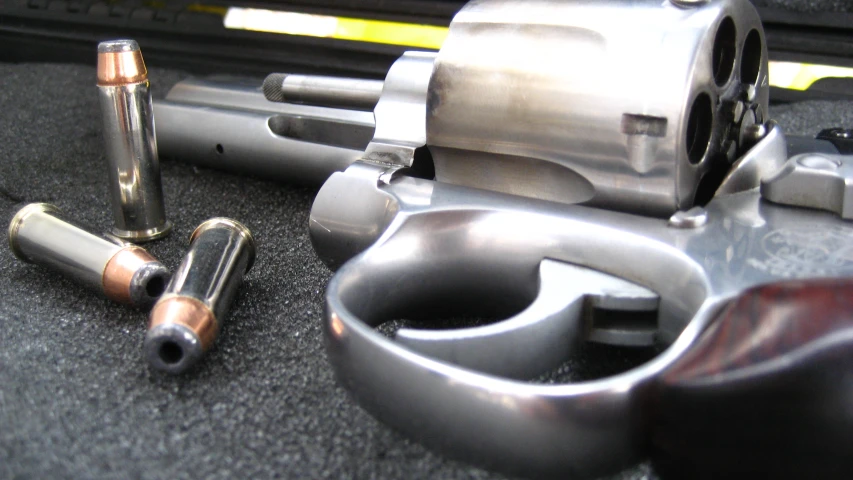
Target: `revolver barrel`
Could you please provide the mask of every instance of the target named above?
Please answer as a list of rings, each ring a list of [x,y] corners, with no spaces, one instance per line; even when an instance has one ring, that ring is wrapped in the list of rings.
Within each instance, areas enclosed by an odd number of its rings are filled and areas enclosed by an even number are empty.
[[[159,370],[174,374],[181,373],[193,365],[215,341],[220,325],[224,321],[244,275],[252,266],[255,256],[255,242],[249,230],[238,222],[224,218],[214,218],[201,224],[191,236],[191,246],[163,295],[151,311],[149,329],[144,342],[145,354],[150,365]]]
[[[268,179],[320,186],[333,172],[344,170],[361,156],[374,134],[373,114],[369,112],[272,102],[265,99],[258,84],[227,83],[213,80],[187,79],[175,85],[164,99],[155,103],[159,152],[164,156],[206,167],[253,175]]]
[[[150,306],[163,291],[169,271],[144,249],[105,237],[95,235],[63,219],[57,207],[43,203],[34,203],[24,207],[12,219],[9,230],[9,242],[11,250],[21,260],[46,266],[94,289],[112,300],[140,307]]]

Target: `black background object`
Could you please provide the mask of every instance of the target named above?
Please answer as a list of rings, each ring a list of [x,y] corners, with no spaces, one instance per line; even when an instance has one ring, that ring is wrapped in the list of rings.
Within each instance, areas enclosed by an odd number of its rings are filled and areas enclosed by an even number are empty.
[[[274,71],[285,72],[342,74],[362,77],[383,78],[389,66],[404,51],[416,48],[225,29],[222,20],[226,8],[234,5],[309,13],[448,26],[454,14],[467,2],[460,0],[279,0],[257,1],[235,0],[179,0],[164,2],[139,0],[0,0],[0,61],[15,62],[22,61],[89,62],[93,46],[100,40],[123,37],[133,38],[145,46],[146,58],[160,65],[207,73],[234,71],[264,75]],[[763,21],[771,57],[775,60],[853,66],[853,3],[848,0],[751,0],[758,9]]]

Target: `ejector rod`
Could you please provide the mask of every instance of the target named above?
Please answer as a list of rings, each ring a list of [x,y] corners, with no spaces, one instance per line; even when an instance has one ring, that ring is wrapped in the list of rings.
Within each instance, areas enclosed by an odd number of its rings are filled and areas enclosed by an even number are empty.
[[[311,75],[303,75],[272,73],[265,79],[263,89],[265,97],[270,101],[332,107],[349,108],[360,110],[372,111],[378,102],[384,86],[384,81]]]

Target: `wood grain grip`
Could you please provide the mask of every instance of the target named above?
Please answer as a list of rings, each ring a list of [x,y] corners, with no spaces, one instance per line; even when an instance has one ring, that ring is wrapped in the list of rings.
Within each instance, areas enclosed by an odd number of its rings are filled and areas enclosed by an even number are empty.
[[[660,474],[670,478],[853,478],[853,280],[814,280],[785,282],[749,290],[724,308],[690,351],[661,375],[650,399],[653,460]]]

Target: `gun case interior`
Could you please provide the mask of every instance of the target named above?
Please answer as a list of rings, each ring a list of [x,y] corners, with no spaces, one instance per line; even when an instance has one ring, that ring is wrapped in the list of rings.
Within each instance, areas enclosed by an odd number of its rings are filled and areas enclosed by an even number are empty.
[[[178,379],[149,372],[140,351],[147,316],[82,290],[63,278],[17,261],[8,249],[0,249],[0,455],[0,473],[6,477],[258,478],[280,476],[299,478],[503,478],[496,474],[444,458],[399,435],[358,408],[337,385],[325,360],[320,323],[325,285],[332,274],[313,253],[306,226],[315,189],[201,169],[169,158],[161,162],[167,209],[176,229],[168,239],[150,244],[150,251],[168,265],[178,265],[193,227],[211,216],[233,216],[253,229],[259,246],[258,262],[244,284],[222,338],[201,367]],[[446,26],[463,1],[334,0],[197,2],[0,0],[0,141],[4,154],[0,164],[0,218],[9,219],[25,202],[53,202],[71,217],[105,231],[110,222],[100,117],[95,86],[95,44],[101,39],[124,37],[136,38],[145,53],[156,102],[176,82],[191,75],[226,74],[261,78],[274,70],[381,78],[406,46],[225,29],[221,12],[234,6]],[[853,3],[836,0],[754,0],[765,22],[771,60],[853,67]],[[826,82],[804,91],[773,89],[771,114],[789,134],[812,135],[827,127],[853,127],[853,87],[844,79]],[[589,346],[582,356],[541,381],[570,381],[611,374],[648,359],[658,352]],[[649,463],[622,472],[617,478],[657,478]]]

